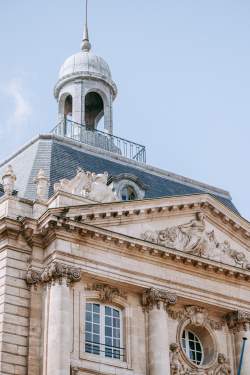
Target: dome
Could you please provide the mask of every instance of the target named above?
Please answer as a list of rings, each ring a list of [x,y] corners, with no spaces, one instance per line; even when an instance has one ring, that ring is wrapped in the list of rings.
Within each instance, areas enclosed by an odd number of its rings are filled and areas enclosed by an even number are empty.
[[[62,66],[59,73],[59,81],[67,76],[74,74],[74,76],[81,75],[87,75],[104,79],[105,80],[110,81],[112,80],[110,68],[103,58],[97,56],[90,51],[82,51],[74,55],[73,55],[66,60]]]

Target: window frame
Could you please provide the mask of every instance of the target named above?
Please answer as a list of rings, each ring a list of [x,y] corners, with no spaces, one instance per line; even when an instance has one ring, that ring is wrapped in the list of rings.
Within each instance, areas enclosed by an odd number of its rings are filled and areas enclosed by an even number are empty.
[[[181,346],[188,360],[193,364],[197,366],[202,366],[205,358],[203,345],[201,340],[198,335],[191,330],[186,328],[184,328],[182,332],[181,339]],[[191,333],[194,337],[196,340],[193,342],[198,342],[202,351],[198,353],[201,353],[201,359],[200,363],[197,363],[197,359],[193,360],[190,358],[190,351],[194,352],[195,354],[195,358],[197,358],[196,355],[197,352],[195,347],[195,349],[190,348],[190,344],[189,333]],[[185,341],[185,346],[184,348],[183,341],[184,339]],[[183,338],[183,335],[185,335],[185,338]]]
[[[118,307],[111,304],[106,304],[99,301],[86,301],[85,307],[84,324],[84,345],[85,353],[104,358],[126,362],[126,350],[124,345],[123,334],[123,313],[122,309]],[[96,346],[99,346],[99,353],[90,352],[86,351],[86,342],[87,344],[86,335],[86,316],[87,312],[86,308],[87,304],[95,305],[99,305],[99,312],[100,320],[99,324],[100,328],[100,332],[99,334],[100,338],[99,343],[96,343]],[[113,345],[112,346],[106,345],[106,339],[107,337],[105,332],[106,328],[106,307],[111,309],[113,311],[115,310],[119,312],[119,319],[120,325],[119,329],[120,335],[119,339],[120,341],[120,346],[116,348],[119,353],[119,358],[115,358],[113,353],[116,349]],[[112,356],[106,356],[106,348],[112,348]],[[112,345],[114,338],[112,332]],[[113,331],[113,321],[112,323],[112,329]],[[95,342],[92,342],[93,347]],[[93,308],[91,312],[93,314]],[[92,333],[93,336],[93,330]]]
[[[125,356],[122,360],[104,357],[85,352],[85,320],[86,304],[87,302],[94,303],[100,303],[100,292],[91,289],[91,284],[87,284],[87,289],[83,289],[79,282],[75,285],[74,301],[75,320],[74,329],[74,341],[72,350],[74,358],[80,359],[86,368],[93,365],[97,369],[100,364],[110,366],[110,371],[113,371],[113,368],[121,368],[128,371],[128,375],[132,369],[132,325],[131,321],[132,313],[132,307],[123,296],[115,296],[111,305],[122,310],[123,336],[123,346],[125,349]]]

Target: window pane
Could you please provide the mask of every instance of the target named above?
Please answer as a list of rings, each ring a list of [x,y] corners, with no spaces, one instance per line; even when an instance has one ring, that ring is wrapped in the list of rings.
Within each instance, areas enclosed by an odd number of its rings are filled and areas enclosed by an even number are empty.
[[[90,312],[86,312],[86,321],[92,322],[90,321],[92,321],[92,313]]]
[[[194,363],[199,365],[202,364],[203,358],[203,352],[202,345],[198,336],[189,331],[184,330],[182,334],[182,339],[181,341],[183,350],[184,350],[188,358]]]
[[[99,325],[100,319],[100,305],[98,304],[87,303],[86,305],[85,322],[85,350],[86,352],[99,355],[100,353],[100,345],[95,345],[100,343],[100,323]],[[98,323],[93,325],[93,321]]]
[[[105,308],[105,314],[111,316],[111,308],[107,306]]]
[[[112,326],[112,318],[111,317],[107,317],[106,315],[105,320],[105,324],[109,326]]]
[[[118,319],[120,314],[118,310],[113,310],[113,315],[114,317],[118,317]]]
[[[100,305],[98,304],[93,304],[93,310],[95,313],[99,313],[100,311]]]
[[[112,338],[112,328],[107,326],[105,328],[105,336],[111,336]]]

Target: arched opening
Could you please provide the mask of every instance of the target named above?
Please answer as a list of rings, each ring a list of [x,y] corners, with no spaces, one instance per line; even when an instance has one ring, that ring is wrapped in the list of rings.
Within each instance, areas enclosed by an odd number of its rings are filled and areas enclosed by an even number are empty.
[[[72,117],[73,103],[72,96],[70,95],[68,95],[65,100],[64,105],[64,115],[66,119],[72,121]]]
[[[102,97],[97,93],[95,92],[91,92],[86,95],[85,100],[85,122],[87,130],[94,130],[103,116],[104,112],[104,105]]]

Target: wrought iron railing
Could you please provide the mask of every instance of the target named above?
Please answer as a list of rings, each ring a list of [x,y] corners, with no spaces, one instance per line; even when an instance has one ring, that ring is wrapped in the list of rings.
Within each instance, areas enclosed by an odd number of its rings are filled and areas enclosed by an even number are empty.
[[[64,136],[89,145],[109,151],[128,158],[144,163],[146,163],[146,150],[144,146],[122,138],[97,130],[91,130],[87,129],[85,125],[82,125],[67,119],[61,121],[51,132],[57,135]]]
[[[118,359],[124,361],[125,361],[125,355],[126,357],[125,348],[121,347],[108,345],[92,341],[86,341],[85,344],[85,352],[98,355],[104,356],[110,358]]]

